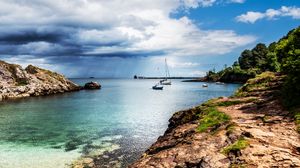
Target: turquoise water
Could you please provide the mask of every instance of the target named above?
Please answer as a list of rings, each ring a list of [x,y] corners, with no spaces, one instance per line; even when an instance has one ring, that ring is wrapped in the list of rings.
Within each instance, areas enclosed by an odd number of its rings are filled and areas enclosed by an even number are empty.
[[[168,124],[168,120],[174,112],[194,106],[213,97],[228,96],[232,94],[239,85],[230,84],[224,85],[209,84],[208,88],[202,88],[202,83],[184,83],[177,80],[173,80],[173,86],[165,86],[164,91],[152,90],[151,87],[157,80],[137,80],[115,79],[92,79],[102,84],[102,89],[93,91],[83,91],[50,96],[29,98],[20,100],[0,103],[0,168],[21,167],[27,168],[42,167],[66,167],[80,156],[85,155],[96,155],[114,153],[109,157],[116,157],[120,161],[122,166],[125,166],[140,156],[140,154],[156,140],[158,136],[163,134]],[[72,79],[75,83],[82,84],[91,80],[90,79]]]

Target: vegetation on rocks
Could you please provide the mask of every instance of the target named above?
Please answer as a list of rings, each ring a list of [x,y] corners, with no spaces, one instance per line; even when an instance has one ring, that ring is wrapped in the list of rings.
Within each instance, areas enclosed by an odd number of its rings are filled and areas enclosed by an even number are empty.
[[[222,150],[222,154],[223,153],[227,155],[231,152],[236,152],[246,148],[248,145],[249,147],[249,142],[245,139],[243,138],[238,139],[237,141],[230,145],[226,147]]]
[[[244,103],[248,103],[258,100],[254,98],[240,99],[223,100],[221,96],[220,98],[216,99],[212,99],[207,101],[208,102],[203,103],[202,106],[210,107],[223,106],[230,106]]]
[[[264,72],[264,73],[257,75],[256,78],[250,79],[241,87],[236,91],[235,96],[239,96],[239,97],[251,95],[253,92],[269,90],[270,89],[275,89],[281,86],[283,81],[284,76],[276,76],[276,74],[272,72]]]
[[[230,121],[230,117],[224,113],[221,112],[216,109],[216,107],[206,107],[202,108],[203,111],[200,116],[199,125],[197,129],[200,132],[204,132],[208,130],[208,129],[212,129],[212,131],[216,130],[219,127],[225,123],[226,123]]]
[[[295,120],[296,128],[298,133],[300,134],[300,109],[293,109],[292,112],[293,115]]]

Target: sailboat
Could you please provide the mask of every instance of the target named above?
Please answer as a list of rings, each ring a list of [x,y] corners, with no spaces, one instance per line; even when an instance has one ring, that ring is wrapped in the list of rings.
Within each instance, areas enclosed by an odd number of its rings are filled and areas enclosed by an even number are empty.
[[[163,86],[158,83],[158,84],[155,85],[151,88],[154,90],[163,90]]]
[[[161,80],[160,79],[160,84],[163,85],[171,85],[171,80],[169,79],[168,81],[168,78],[170,78],[170,75],[167,63],[167,59],[165,59],[165,71],[166,75],[165,79]]]

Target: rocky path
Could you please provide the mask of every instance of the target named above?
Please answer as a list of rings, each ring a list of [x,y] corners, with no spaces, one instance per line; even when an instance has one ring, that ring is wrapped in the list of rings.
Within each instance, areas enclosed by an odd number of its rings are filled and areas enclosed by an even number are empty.
[[[241,154],[238,158],[241,162],[246,164],[246,167],[300,167],[300,139],[299,135],[296,131],[296,127],[294,123],[288,115],[289,113],[282,108],[277,100],[267,101],[263,98],[257,97],[261,102],[267,102],[258,106],[257,104],[251,103],[240,104],[227,107],[218,107],[219,110],[231,116],[231,121],[235,126],[234,128],[236,133],[248,134],[247,135],[250,146],[245,149],[241,150]]]

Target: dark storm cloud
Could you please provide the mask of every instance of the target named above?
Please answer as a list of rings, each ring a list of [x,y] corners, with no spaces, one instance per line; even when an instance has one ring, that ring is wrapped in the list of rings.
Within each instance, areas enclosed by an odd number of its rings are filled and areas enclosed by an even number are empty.
[[[22,57],[22,55],[30,55],[38,57],[45,57],[60,56],[81,55],[84,51],[84,50],[81,45],[73,44],[66,44],[62,42],[62,43],[56,42],[58,43],[49,43],[42,41],[31,41],[30,43],[28,40],[26,44],[20,44],[0,45],[0,54],[5,55],[19,56]],[[45,49],[40,49],[43,48]]]
[[[96,54],[98,53],[89,54],[89,51],[93,51],[95,48],[104,47],[125,47],[131,44],[126,41],[121,39],[113,40],[105,40],[107,41],[99,40],[83,40],[78,37],[79,30],[82,28],[74,29],[75,28],[70,29],[68,28],[54,27],[53,26],[38,30],[33,30],[13,29],[0,32],[0,54],[5,55],[11,55],[15,56],[20,55],[28,55],[48,57],[59,56],[94,56],[117,57],[123,57],[137,56],[137,53],[123,52],[114,52],[104,53]],[[150,53],[146,53],[145,55],[150,55]]]
[[[0,35],[0,44],[11,45],[15,45],[26,44],[32,42],[38,42],[42,41],[52,43],[60,43],[63,39],[68,37],[70,35],[66,34],[57,32],[46,32],[28,31],[16,31],[18,32],[12,31],[14,32],[11,32],[3,34]]]
[[[152,56],[157,56],[167,54],[163,51],[137,51],[133,52],[114,52],[106,53],[88,54],[84,56],[105,57],[124,57],[122,58],[131,57],[137,57],[141,56],[145,57]]]

